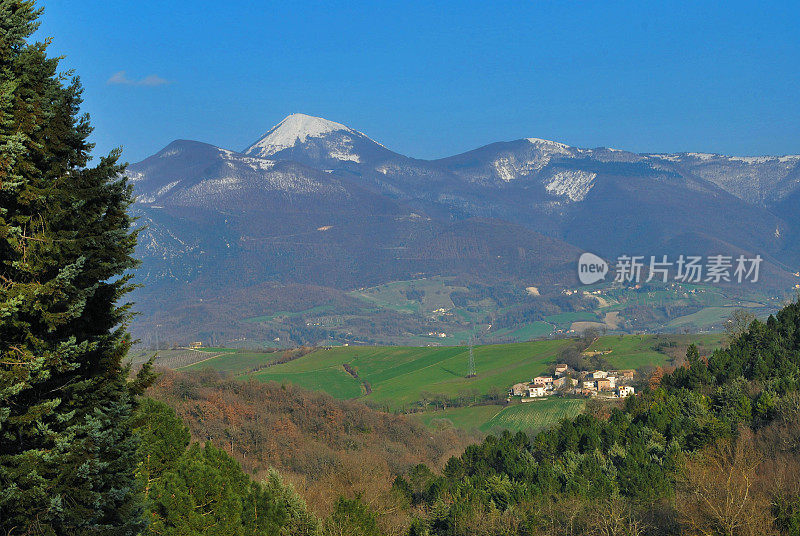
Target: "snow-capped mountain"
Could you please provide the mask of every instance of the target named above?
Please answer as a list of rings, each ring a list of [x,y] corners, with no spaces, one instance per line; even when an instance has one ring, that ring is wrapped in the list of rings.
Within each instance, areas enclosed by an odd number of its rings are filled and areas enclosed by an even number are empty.
[[[139,273],[151,295],[136,298],[164,310],[179,306],[190,312],[190,303],[162,301],[180,291],[187,301],[197,296],[185,288],[214,289],[218,296],[246,295],[243,289],[269,283],[312,285],[343,291],[395,280],[447,274],[502,281],[545,280],[567,285],[575,277],[573,264],[579,251],[590,251],[610,259],[622,254],[761,254],[778,285],[800,265],[800,157],[731,157],[697,154],[641,154],[610,148],[581,148],[538,138],[493,143],[462,154],[436,160],[419,160],[395,153],[356,130],[342,124],[302,114],[289,115],[242,153],[195,141],[177,140],[148,158],[127,168],[138,199],[133,209],[145,226],[140,236],[138,254],[144,263]]]
[[[357,131],[342,124],[300,113],[296,113],[288,116],[264,134],[260,139],[244,150],[244,154],[254,157],[295,160],[304,164],[338,167],[344,164],[361,164],[388,157],[394,154],[383,146]]]
[[[716,184],[727,191],[748,202],[765,206],[772,206],[800,189],[800,155],[772,156],[756,156],[744,157],[702,153],[680,153],[676,154],[653,154],[648,156],[655,159],[661,159],[678,165],[691,173]]]
[[[246,155],[200,142],[180,140],[173,142],[157,153],[141,162],[129,166],[128,175],[134,183],[138,203],[142,205],[199,206],[218,208],[229,205],[240,206],[242,201],[254,202],[276,196],[345,195],[345,188],[328,174],[292,161],[266,159]]]

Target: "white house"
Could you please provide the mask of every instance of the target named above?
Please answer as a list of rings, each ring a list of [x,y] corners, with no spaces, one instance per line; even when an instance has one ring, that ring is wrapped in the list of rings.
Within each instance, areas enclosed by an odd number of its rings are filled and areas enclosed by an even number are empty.
[[[620,398],[624,398],[635,394],[634,389],[634,387],[625,385],[623,385],[618,387],[617,392],[618,390],[618,395]]]
[[[529,387],[528,390],[529,397],[533,398],[544,397],[546,393],[545,388],[542,386],[535,386],[533,387]]]
[[[594,371],[592,374],[592,378],[596,380],[597,379],[602,379],[606,378],[609,374],[605,371],[599,370],[598,371]]]
[[[595,390],[595,382],[593,381],[584,381],[582,385],[582,386],[584,389]]]

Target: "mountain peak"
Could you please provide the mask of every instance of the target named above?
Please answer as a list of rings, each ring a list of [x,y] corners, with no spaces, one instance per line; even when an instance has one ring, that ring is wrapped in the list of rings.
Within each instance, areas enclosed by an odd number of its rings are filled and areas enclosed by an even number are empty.
[[[538,138],[527,138],[527,141],[538,148],[556,152],[560,152],[564,154],[567,154],[571,148],[569,145],[559,142]]]
[[[294,146],[298,143],[304,143],[309,137],[316,138],[321,137],[331,132],[340,131],[355,133],[352,129],[342,124],[301,113],[296,113],[288,116],[272,128],[254,144],[245,150],[246,154],[256,153],[260,156],[267,157],[277,152]]]

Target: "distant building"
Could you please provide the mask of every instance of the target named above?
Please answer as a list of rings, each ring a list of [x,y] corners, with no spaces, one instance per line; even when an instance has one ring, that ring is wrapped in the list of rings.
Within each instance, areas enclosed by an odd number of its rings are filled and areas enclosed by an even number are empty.
[[[621,398],[623,398],[634,395],[635,393],[634,387],[625,385],[623,386],[619,386],[617,390],[618,396]]]
[[[574,386],[578,385],[578,380],[571,378],[561,377],[556,379],[552,382],[552,386],[557,389],[560,389],[567,385]]]
[[[612,382],[607,378],[601,378],[596,380],[596,382],[597,390],[602,391],[612,390],[613,389]]]
[[[569,366],[566,364],[557,364],[554,372],[556,377],[566,374],[569,370]]]
[[[538,376],[533,379],[533,383],[536,385],[540,385],[544,386],[549,385],[553,383],[553,377],[549,376]]]
[[[517,383],[512,386],[511,393],[514,396],[525,396],[528,392],[528,383]]]
[[[191,349],[197,349],[202,348],[202,341],[196,341],[191,343],[190,342],[189,347]]]
[[[595,381],[591,380],[587,380],[582,383],[582,386],[584,390],[595,390],[596,388]]]
[[[609,375],[606,371],[599,370],[592,372],[592,378],[596,380],[598,379],[605,378]]]
[[[544,397],[546,394],[545,388],[542,386],[534,386],[528,388],[528,393],[529,397],[533,398]]]
[[[619,378],[626,380],[630,380],[634,379],[635,373],[635,371],[631,369],[626,369],[628,370],[622,370],[614,371],[614,375],[618,377]]]

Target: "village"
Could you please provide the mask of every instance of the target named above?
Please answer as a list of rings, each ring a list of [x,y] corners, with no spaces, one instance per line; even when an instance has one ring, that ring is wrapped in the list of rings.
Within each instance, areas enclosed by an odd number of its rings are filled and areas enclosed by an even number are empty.
[[[527,402],[545,398],[552,395],[567,395],[589,397],[614,398],[625,398],[635,394],[635,390],[632,384],[635,378],[635,370],[614,370],[576,371],[565,364],[556,364],[552,375],[543,375],[535,377],[531,381],[514,384],[509,391],[509,397],[521,397],[521,402]]]

